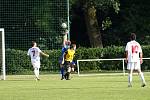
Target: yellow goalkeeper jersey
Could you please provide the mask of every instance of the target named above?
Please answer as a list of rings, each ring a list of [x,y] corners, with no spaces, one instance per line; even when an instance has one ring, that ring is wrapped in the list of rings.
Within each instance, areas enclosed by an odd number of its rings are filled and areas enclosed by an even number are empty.
[[[76,50],[69,49],[68,48],[67,53],[65,57],[65,61],[69,61],[72,62],[74,57],[75,51]]]

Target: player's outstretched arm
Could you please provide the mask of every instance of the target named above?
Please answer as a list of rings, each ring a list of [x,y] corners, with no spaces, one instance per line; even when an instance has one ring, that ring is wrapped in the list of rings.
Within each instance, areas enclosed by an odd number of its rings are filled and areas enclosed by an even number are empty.
[[[48,57],[49,57],[49,55],[43,52],[41,52],[41,55]]]

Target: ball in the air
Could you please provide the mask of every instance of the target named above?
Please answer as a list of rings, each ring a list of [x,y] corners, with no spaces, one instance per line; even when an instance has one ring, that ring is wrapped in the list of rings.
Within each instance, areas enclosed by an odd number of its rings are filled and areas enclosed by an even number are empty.
[[[61,27],[63,28],[67,28],[67,24],[66,23],[62,23]]]

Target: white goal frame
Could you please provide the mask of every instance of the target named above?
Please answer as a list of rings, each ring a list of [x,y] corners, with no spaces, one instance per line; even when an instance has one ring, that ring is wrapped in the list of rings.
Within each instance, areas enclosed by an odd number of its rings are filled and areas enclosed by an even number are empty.
[[[1,46],[2,50],[2,71],[1,69],[2,74],[1,79],[4,80],[6,79],[6,75],[5,64],[5,38],[4,34],[5,36],[4,32],[4,28],[0,28],[0,32],[1,30],[2,34],[0,34],[2,37],[2,48]]]
[[[84,62],[93,61],[105,61],[103,60],[107,61],[105,60],[110,61],[122,61],[122,67],[123,71],[122,75],[125,76],[126,72],[125,74],[125,58],[116,58],[114,59],[87,59],[77,60],[77,70],[78,76],[92,76],[90,75],[81,75],[80,72],[79,62],[83,62],[84,60]],[[143,60],[146,59],[144,60],[149,59],[150,59],[150,58],[142,58]],[[102,75],[100,74],[91,74],[94,75]]]

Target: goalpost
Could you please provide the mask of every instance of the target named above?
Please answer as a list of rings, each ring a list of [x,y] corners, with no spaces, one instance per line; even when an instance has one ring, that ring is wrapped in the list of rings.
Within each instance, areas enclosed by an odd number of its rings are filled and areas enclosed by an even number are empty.
[[[1,79],[4,80],[6,79],[5,64],[5,39],[4,32],[4,28],[0,28],[0,60],[1,72],[1,76],[2,74]]]
[[[113,73],[113,75],[117,75],[121,75],[122,74],[124,77],[126,73],[125,70],[126,72],[125,67],[125,59],[123,58],[116,58],[114,59],[87,59],[77,60],[77,70],[78,76],[86,76],[99,75],[112,75],[112,74],[101,74],[103,73],[94,74],[96,73],[92,74],[82,74],[80,69],[81,69],[80,63],[83,62],[87,62],[85,63],[89,62],[100,61],[110,61],[108,62],[113,61],[121,61],[122,63],[122,73],[117,73],[115,74]],[[150,58],[143,58],[144,61],[149,60],[150,60]]]

